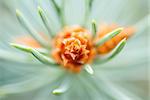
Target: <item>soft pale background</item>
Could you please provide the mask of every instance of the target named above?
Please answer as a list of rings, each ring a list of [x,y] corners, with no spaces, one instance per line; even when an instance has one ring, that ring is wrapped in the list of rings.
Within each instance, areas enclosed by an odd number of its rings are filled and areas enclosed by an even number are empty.
[[[50,81],[55,79],[54,76],[58,73],[49,74],[49,69],[43,65],[36,66],[30,65],[20,64],[5,60],[7,59],[11,59],[11,55],[19,54],[19,56],[12,57],[15,61],[18,58],[24,59],[25,54],[17,50],[11,48],[8,44],[14,37],[22,34],[26,34],[26,30],[25,32],[18,23],[15,16],[15,8],[20,9],[28,18],[36,30],[40,32],[46,32],[40,19],[37,13],[37,8],[38,2],[44,8],[51,19],[52,25],[50,26],[54,27],[54,31],[58,31],[60,27],[59,27],[58,23],[57,18],[48,1],[49,0],[41,1],[37,2],[37,0],[0,0],[0,61],[0,86],[17,83],[28,80],[29,82],[20,84],[21,87],[25,86],[25,89],[22,89],[23,93],[20,92],[16,94],[10,94],[6,97],[2,97],[2,100],[60,100],[60,98],[66,100],[83,100],[83,98],[86,100],[92,100],[87,97],[88,93],[82,87],[77,80],[75,87],[67,93],[61,96],[55,96],[49,94],[54,85],[49,85]],[[136,25],[137,28],[138,26],[137,35],[130,39],[122,52],[115,58],[110,62],[102,65],[98,65],[94,66],[95,68],[95,74],[99,77],[103,76],[107,77],[106,80],[112,81],[116,86],[120,88],[121,91],[125,93],[133,99],[125,99],[128,100],[148,100],[148,20],[141,21],[144,17],[148,15],[148,0],[95,0],[93,6],[92,16],[89,18],[95,18],[99,23],[104,22],[113,23],[113,22],[117,23],[121,25]],[[69,24],[75,24],[82,23],[84,14],[84,0],[67,0],[65,11],[66,21]],[[89,88],[89,93],[97,100],[102,100],[98,97],[101,96]],[[10,87],[15,89],[15,91],[19,90],[16,85]],[[33,91],[31,86],[35,84],[35,88]],[[13,51],[16,53],[7,53],[7,51]],[[59,4],[61,0],[57,0]],[[26,91],[31,89],[32,91]],[[99,83],[98,79],[96,82]],[[90,27],[90,24],[87,25]],[[104,89],[103,85],[101,85]],[[45,77],[45,79],[42,78]]]

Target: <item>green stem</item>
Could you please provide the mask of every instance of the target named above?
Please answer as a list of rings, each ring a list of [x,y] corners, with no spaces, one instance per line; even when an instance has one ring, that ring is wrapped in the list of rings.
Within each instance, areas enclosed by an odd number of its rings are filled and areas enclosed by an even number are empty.
[[[36,32],[36,31],[30,24],[27,20],[19,10],[16,10],[16,15],[18,20],[22,26],[22,27],[28,31],[28,35],[29,34],[38,42],[43,46],[47,48],[49,48],[49,44],[40,36],[38,32]]]
[[[96,46],[100,46],[101,45],[110,39],[114,37],[120,33],[123,29],[124,28],[118,28],[113,31],[107,34],[96,43]]]
[[[48,57],[41,53],[37,50],[33,48],[26,46],[18,44],[12,43],[10,45],[20,50],[25,52],[30,53],[41,62],[48,65],[56,65],[56,64],[53,60],[52,58]]]
[[[54,7],[61,22],[61,27],[64,27],[65,25],[64,12],[65,4],[65,0],[62,0],[62,2],[61,7],[58,6],[55,0],[51,0]]]
[[[71,83],[74,78],[72,76],[71,74],[71,76],[67,76],[62,82],[59,87],[53,90],[52,93],[55,95],[59,95],[66,92],[71,86]]]
[[[93,73],[94,75],[94,72],[92,68],[88,63],[86,66],[85,64],[85,68],[84,68],[86,72],[92,75]]]
[[[92,20],[92,27],[93,39],[95,37],[97,32],[97,28],[96,21],[94,20]]]
[[[126,43],[126,38],[124,38],[116,47],[110,56],[109,56],[105,58],[96,60],[95,63],[98,64],[104,63],[107,62],[119,54],[122,50]]]
[[[50,27],[49,26],[49,21],[45,13],[44,14],[44,10],[40,7],[38,7],[38,12],[47,30],[51,38],[55,36],[54,35]]]
[[[93,0],[85,0],[85,5],[86,9],[85,7],[85,13],[83,23],[84,28],[85,27],[89,19],[90,13],[92,9],[92,6]]]

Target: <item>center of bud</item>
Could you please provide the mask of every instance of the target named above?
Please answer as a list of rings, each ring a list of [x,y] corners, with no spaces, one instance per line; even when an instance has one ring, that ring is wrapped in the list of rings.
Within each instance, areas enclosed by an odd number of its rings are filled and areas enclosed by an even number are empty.
[[[72,37],[73,38],[64,39],[64,41],[62,43],[63,47],[64,45],[63,51],[64,49],[64,54],[62,54],[62,58],[65,58],[63,59],[65,63],[63,64],[66,65],[66,63],[70,61],[71,62],[78,63],[79,64],[83,64],[87,61],[83,61],[82,58],[80,62],[80,60],[78,60],[83,57],[88,57],[89,51],[87,48],[86,42],[88,41],[84,41],[83,45],[80,40],[76,38]]]
[[[80,69],[81,71],[83,65],[87,63],[91,63],[95,55],[95,50],[92,43],[91,38],[91,34],[85,29],[81,27],[77,26],[73,26],[71,27],[66,27],[58,34],[54,40],[54,48],[52,54],[55,60],[65,68],[73,72],[80,72]]]

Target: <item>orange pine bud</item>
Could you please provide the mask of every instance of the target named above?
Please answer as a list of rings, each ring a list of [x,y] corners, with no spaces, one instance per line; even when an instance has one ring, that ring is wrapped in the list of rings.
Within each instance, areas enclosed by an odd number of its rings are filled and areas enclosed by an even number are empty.
[[[14,42],[17,43],[29,46],[35,48],[41,48],[41,46],[36,40],[29,36],[20,36],[16,38],[15,38]]]
[[[16,43],[17,43],[28,46],[35,48],[41,48],[42,47],[35,39],[28,35],[23,35],[25,36],[20,36],[16,37],[13,41]],[[48,40],[48,38],[43,34],[45,33],[40,33],[38,34],[46,40]]]
[[[77,26],[73,26],[71,27],[66,27],[59,33],[58,34],[54,40],[54,48],[52,54],[54,59],[65,68],[73,72],[80,72],[81,68],[82,70],[82,65],[87,64],[85,63],[90,63],[93,59],[95,55],[95,50],[92,43],[91,34],[85,29],[81,27]]]
[[[106,42],[102,45],[97,48],[98,53],[100,54],[104,54],[108,53],[117,46],[117,45],[122,39],[127,38],[128,39],[135,31],[136,30],[132,27],[128,27],[126,28],[120,33],[116,36]],[[96,38],[96,41],[100,39],[106,35],[108,33],[112,31],[117,28],[119,27],[115,24],[107,25],[108,24],[104,24],[100,26],[100,30],[101,31],[97,32],[98,38]]]

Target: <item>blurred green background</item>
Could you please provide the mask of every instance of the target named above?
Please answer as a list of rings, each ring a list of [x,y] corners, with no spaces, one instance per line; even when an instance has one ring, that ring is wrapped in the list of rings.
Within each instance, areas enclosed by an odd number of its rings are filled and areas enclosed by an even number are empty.
[[[47,79],[52,78],[52,82],[55,75],[45,74],[49,72],[46,68],[42,69],[41,66],[45,66],[40,64],[39,66],[31,65],[27,65],[24,63],[16,63],[10,59],[16,60],[21,58],[23,60],[27,55],[23,53],[10,47],[9,44],[15,37],[27,33],[22,28],[18,22],[15,15],[15,10],[20,9],[28,19],[36,30],[40,32],[46,32],[46,31],[37,12],[37,6],[39,5],[44,8],[48,15],[52,24],[51,25],[56,33],[60,30],[59,21],[49,1],[51,0],[0,0],[0,95],[2,92],[1,87],[9,85],[5,90],[8,91],[8,95],[0,96],[0,100],[112,100],[105,97],[101,98],[101,93],[96,95],[94,90],[87,91],[93,96],[92,99],[87,97],[88,93],[83,88],[77,80],[75,87],[67,93],[63,95],[59,96],[54,96],[50,94],[51,88],[55,88],[50,84],[49,86]],[[97,23],[99,24],[103,22],[110,23],[116,23],[123,26],[132,26],[136,27],[137,31],[135,35],[129,40],[126,46],[122,52],[115,58],[111,61],[105,64],[101,65],[95,65],[94,67],[96,76],[100,77],[103,76],[107,77],[106,80],[112,81],[121,91],[123,93],[127,94],[131,99],[128,98],[124,99],[115,99],[118,100],[148,100],[148,90],[149,86],[148,81],[148,70],[149,72],[148,59],[149,56],[148,51],[148,38],[149,40],[148,23],[149,12],[148,5],[148,0],[94,0],[91,14],[90,14],[87,26],[90,30],[90,23],[91,19],[96,19]],[[65,20],[68,25],[81,24],[83,23],[85,12],[85,0],[66,0],[65,7]],[[30,82],[22,83],[16,86],[15,84],[26,80]],[[100,87],[107,88],[103,86],[96,80]],[[61,0],[56,0],[60,6]],[[30,79],[37,77],[37,79],[30,81]],[[20,92],[13,93],[13,91],[18,91],[22,91]],[[30,89],[27,89],[27,86],[31,87]],[[113,96],[114,95],[119,95],[114,92]],[[35,88],[32,88],[32,85],[34,86],[35,83]],[[89,88],[88,86],[84,88]]]

